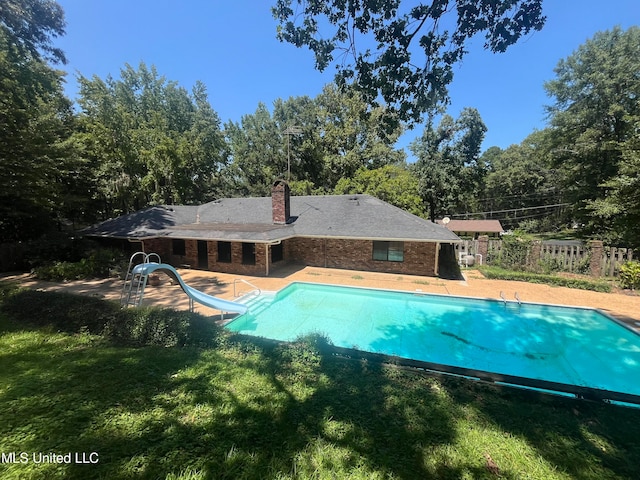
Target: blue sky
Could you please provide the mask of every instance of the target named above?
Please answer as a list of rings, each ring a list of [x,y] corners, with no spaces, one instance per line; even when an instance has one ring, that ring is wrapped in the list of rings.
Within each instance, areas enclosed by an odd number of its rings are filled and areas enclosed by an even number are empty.
[[[57,0],[66,13],[67,34],[56,41],[68,57],[67,93],[73,100],[77,95],[76,72],[88,77],[96,75],[104,79],[109,73],[116,78],[126,62],[135,67],[142,61],[155,66],[160,74],[190,90],[196,80],[200,80],[207,86],[210,103],[223,121],[239,121],[242,115],[254,112],[261,101],[271,108],[274,99],[306,95],[314,97],[333,79],[334,69],[330,66],[323,74],[314,69],[313,55],[308,49],[298,49],[275,39],[276,23],[269,10],[274,1],[244,0],[189,0]],[[554,67],[598,31],[610,29],[617,25],[625,28],[640,24],[640,1],[635,0],[597,0],[546,0],[542,5],[548,21],[543,29],[523,39],[503,54],[492,54],[483,50],[481,37],[471,44],[470,52],[456,69],[454,81],[450,88],[452,100],[448,113],[456,118],[463,107],[476,107],[488,128],[483,149],[496,145],[502,148],[521,141],[530,133],[545,126],[544,106],[551,103],[543,88],[544,82],[554,78]],[[420,125],[402,136],[398,147],[405,147],[422,132]]]

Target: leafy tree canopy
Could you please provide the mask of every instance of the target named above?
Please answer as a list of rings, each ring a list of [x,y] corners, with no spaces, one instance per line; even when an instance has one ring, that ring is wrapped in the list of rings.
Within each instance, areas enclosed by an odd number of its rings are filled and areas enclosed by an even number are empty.
[[[388,126],[397,122],[420,122],[424,114],[447,102],[447,88],[453,78],[453,66],[463,58],[468,41],[479,33],[484,35],[486,48],[494,52],[503,52],[523,35],[542,28],[546,18],[542,15],[542,0],[438,0],[408,4],[399,0],[370,1],[354,0],[278,0],[272,11],[279,23],[277,36],[281,41],[290,43],[298,47],[306,46],[315,53],[316,68],[322,72],[332,62],[337,62],[337,85],[352,83],[358,87],[369,105],[377,105],[381,99],[388,107],[390,113],[385,119]]]
[[[464,108],[457,120],[448,115],[444,115],[437,126],[433,126],[433,118],[428,122],[422,135],[411,144],[410,148],[418,159],[415,165],[415,171],[419,181],[420,194],[428,207],[430,220],[434,221],[439,216],[467,209],[466,203],[469,197],[474,197],[479,188],[485,172],[480,160],[480,148],[487,130],[477,110],[472,108]]]
[[[198,81],[190,94],[186,89],[160,76],[155,68],[141,63],[138,70],[128,65],[120,71],[120,79],[79,76],[80,92],[79,104],[82,110],[79,116],[80,127],[74,138],[81,147],[85,157],[93,163],[96,197],[103,201],[105,215],[136,210],[151,204],[197,203],[210,200],[219,194],[220,172],[226,164],[227,149],[220,127],[220,120],[209,104],[205,86]]]
[[[68,192],[65,171],[72,169],[67,160],[67,150],[64,142],[71,132],[72,116],[71,105],[62,92],[62,74],[54,70],[41,59],[19,48],[4,29],[0,27],[0,237],[6,240],[27,240],[42,235],[59,217],[63,193]]]
[[[487,212],[500,211],[497,215],[503,222],[504,227],[519,226],[521,222],[526,221],[529,229],[558,226],[562,208],[545,206],[562,204],[562,190],[558,172],[550,167],[544,145],[547,131],[538,131],[533,133],[521,143],[512,145],[504,150],[493,146],[481,155],[488,172],[484,179],[484,190],[479,202],[479,211]],[[519,208],[523,210],[514,211]]]
[[[229,176],[237,181],[238,193],[256,195],[268,195],[274,178],[285,177],[291,181],[292,191],[303,194],[332,192],[339,179],[352,177],[361,167],[372,169],[389,164],[399,164],[404,162],[404,153],[393,147],[400,133],[400,129],[387,133],[382,132],[377,127],[384,113],[382,108],[373,109],[366,115],[367,106],[358,92],[352,89],[339,89],[334,85],[327,85],[316,98],[305,97],[291,97],[287,100],[279,99],[275,100],[272,115],[264,104],[260,104],[255,113],[243,116],[240,123],[229,122],[224,128],[233,158],[233,164],[229,170]]]
[[[606,238],[616,232],[624,237],[637,219],[636,215],[626,216],[625,212],[633,212],[633,198],[623,193],[629,180],[638,175],[637,156],[640,114],[640,27],[632,27],[625,31],[619,28],[598,33],[578,48],[572,55],[560,61],[555,71],[556,78],[546,83],[545,88],[556,102],[548,108],[550,121],[550,152],[556,166],[562,171],[566,181],[564,187],[568,200],[575,205],[574,215],[579,222],[587,224],[592,232]]]
[[[346,177],[339,180],[334,190],[334,194],[354,194],[359,193],[371,195],[416,215],[426,217],[426,212],[419,191],[419,183],[417,177],[404,166],[396,165],[386,165],[380,168],[368,169],[361,166],[350,179]]]
[[[64,52],[52,45],[53,39],[64,34],[66,25],[62,8],[53,0],[1,0],[0,5],[0,25],[5,31],[9,39],[21,49],[28,51],[32,55],[38,57],[42,51],[46,59],[52,61],[66,63]]]

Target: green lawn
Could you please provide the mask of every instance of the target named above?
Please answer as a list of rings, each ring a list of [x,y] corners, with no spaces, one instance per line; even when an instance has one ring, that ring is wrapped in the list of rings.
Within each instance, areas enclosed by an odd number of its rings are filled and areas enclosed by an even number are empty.
[[[64,328],[54,311],[26,320],[38,307],[37,292],[25,297],[13,297],[12,306],[0,310],[0,451],[5,457],[0,472],[2,479],[100,478],[111,479],[297,478],[308,479],[416,479],[431,478],[454,479],[640,479],[640,410],[570,400],[450,378],[439,378],[368,362],[336,358],[323,353],[322,343],[309,339],[293,345],[273,345],[230,336],[211,328],[212,342],[204,348],[200,340],[179,342],[184,346],[160,346],[153,334],[145,346],[131,347],[141,341],[108,336],[113,329],[96,332],[97,315],[88,313],[94,307],[112,313],[112,305],[66,297],[57,308],[85,315],[87,324]],[[6,463],[9,452],[26,453],[98,453],[96,464]],[[205,320],[193,315],[190,320],[195,326]],[[43,304],[52,304],[53,295],[43,296]],[[178,328],[189,328],[183,321]]]

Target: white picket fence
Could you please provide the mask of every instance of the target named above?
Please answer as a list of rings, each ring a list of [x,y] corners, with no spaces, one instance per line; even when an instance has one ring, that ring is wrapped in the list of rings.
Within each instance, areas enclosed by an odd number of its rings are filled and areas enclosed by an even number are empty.
[[[547,241],[540,244],[539,260],[543,261],[551,259],[559,265],[562,271],[577,273],[584,273],[589,264],[591,252],[588,246],[580,242],[572,241]],[[498,256],[501,248],[502,240],[490,238],[486,258],[479,258],[478,253],[478,240],[464,240],[455,246],[456,252],[456,258],[461,259],[468,255],[473,256],[476,264],[481,262],[490,266]],[[602,255],[602,276],[614,277],[618,275],[620,265],[635,258],[633,249],[605,246]]]

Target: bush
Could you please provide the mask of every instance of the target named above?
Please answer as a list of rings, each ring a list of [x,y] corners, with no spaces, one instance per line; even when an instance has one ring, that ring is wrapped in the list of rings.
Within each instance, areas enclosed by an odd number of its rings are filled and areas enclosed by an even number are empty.
[[[73,334],[80,333],[87,333],[101,336],[112,343],[129,346],[153,346],[171,347],[194,346],[210,347],[216,345],[221,329],[207,318],[195,313],[150,307],[130,309],[121,309],[117,303],[96,298],[65,293],[36,291],[32,290],[17,290],[9,293],[0,298],[0,310],[15,322],[22,326],[50,329]]]
[[[538,268],[543,274],[548,275],[558,272],[563,270],[563,265],[561,261],[551,256],[546,256],[538,261]]]
[[[620,266],[619,279],[622,288],[635,289],[640,288],[640,262],[636,261],[629,261]]]
[[[571,288],[601,292],[607,293],[611,293],[611,286],[607,283],[582,279],[559,277],[559,276],[507,270],[498,267],[486,266],[479,267],[479,269],[484,276],[491,279],[495,279],[515,281],[522,281],[532,283],[546,284]]]
[[[106,278],[122,268],[123,257],[121,253],[114,250],[102,249],[98,249],[88,253],[87,257],[75,262],[67,261],[58,261],[37,267],[33,271],[36,277],[42,280],[53,281],[76,280],[91,278]]]
[[[33,268],[57,261],[62,261],[75,262],[81,259],[85,251],[93,249],[96,244],[92,241],[76,237],[69,236],[69,232],[57,232],[47,234],[39,239],[29,242],[24,255],[26,261],[30,268]]]
[[[503,268],[522,270],[527,268],[529,256],[533,242],[533,238],[529,235],[524,234],[521,232],[516,232],[512,234],[502,236],[502,245],[496,263]]]

